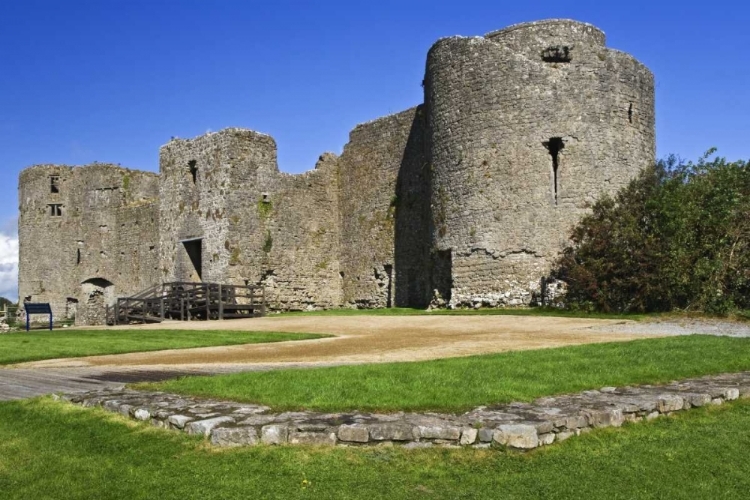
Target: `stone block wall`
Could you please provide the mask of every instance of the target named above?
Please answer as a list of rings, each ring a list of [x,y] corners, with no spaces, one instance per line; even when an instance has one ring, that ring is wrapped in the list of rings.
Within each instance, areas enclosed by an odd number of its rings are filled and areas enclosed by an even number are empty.
[[[160,149],[160,252],[163,281],[195,281],[220,282],[225,279],[234,248],[231,244],[230,226],[237,215],[231,212],[241,209],[241,204],[251,204],[258,195],[256,177],[258,168],[274,161],[268,150],[275,145],[269,136],[241,129],[228,129],[218,132],[187,140],[175,139]],[[194,248],[198,254],[191,259],[190,253]]]
[[[263,251],[267,251],[269,265],[263,271],[263,284],[272,305],[284,310],[303,310],[338,307],[342,304],[343,276],[340,267],[340,239],[338,159],[334,154],[324,154],[319,160],[314,170],[298,175],[280,174],[274,184],[267,188],[273,207],[268,217]]]
[[[247,130],[233,128],[188,140],[174,140],[162,148],[160,159],[161,264],[164,281],[200,281],[239,284],[263,284],[271,309],[295,310],[340,306],[341,278],[338,267],[338,173],[335,155],[323,155],[315,170],[297,175],[282,174],[278,169],[276,143],[270,136]],[[192,244],[200,258],[188,253]]]
[[[424,302],[421,297],[428,293],[428,275],[423,260],[427,245],[428,181],[426,177],[427,168],[424,140],[424,111],[422,106],[357,126],[353,131],[340,159],[341,212],[341,269],[344,274],[344,300],[347,305],[358,307],[390,307],[394,305],[408,305],[410,290],[415,303]]]
[[[108,389],[79,394],[62,395],[62,399],[87,407],[96,407],[165,429],[171,429],[205,437],[218,446],[282,445],[355,446],[401,446],[408,448],[453,447],[531,449],[549,445],[605,427],[620,427],[624,424],[648,421],[698,407],[723,404],[750,396],[750,372],[743,372],[682,380],[665,385],[649,385],[637,387],[604,387],[575,394],[548,396],[533,401],[481,406],[462,414],[416,413],[373,414],[361,411],[326,413],[308,411],[275,413],[266,406],[192,398],[182,395],[115,389]]]
[[[75,318],[79,324],[102,324],[104,319],[103,307],[112,304],[118,295],[134,293],[158,280],[153,259],[157,244],[158,210],[156,204],[158,177],[153,174],[130,170],[109,164],[95,164],[83,167],[74,167],[62,165],[42,165],[23,170],[19,183],[19,238],[21,242],[19,260],[19,297],[34,302],[50,302],[56,318]]]
[[[570,230],[602,193],[613,193],[655,160],[653,74],[630,56],[604,47],[604,34],[593,26],[571,21],[555,20],[516,26],[478,38],[453,37],[437,41],[428,54],[425,84],[426,107],[428,111],[430,160],[432,168],[432,250],[449,254],[452,279],[441,292],[453,305],[498,304],[528,304],[540,287],[540,280],[569,238]]]
[[[341,306],[342,278],[339,267],[339,249],[340,237],[338,211],[339,196],[338,175],[338,158],[332,154],[324,154],[319,160],[314,170],[295,175],[280,173],[274,162],[273,168],[259,173],[257,190],[244,210],[238,212],[238,225],[244,229],[232,232],[237,236],[234,262],[230,263],[231,280],[263,284],[270,307],[275,310],[309,310]]]

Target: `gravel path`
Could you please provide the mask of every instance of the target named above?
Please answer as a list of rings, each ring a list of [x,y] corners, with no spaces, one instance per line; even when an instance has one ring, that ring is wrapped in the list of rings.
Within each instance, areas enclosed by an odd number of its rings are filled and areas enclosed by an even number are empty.
[[[120,387],[126,383],[142,380],[158,380],[189,374],[209,374],[289,368],[306,368],[335,365],[400,361],[412,361],[599,342],[624,341],[651,337],[698,334],[750,337],[750,323],[705,319],[669,319],[637,322],[631,321],[509,316],[441,316],[363,317],[317,317],[265,318],[219,323],[203,322],[164,324],[157,328],[205,329],[221,327],[239,330],[254,330],[332,333],[338,337],[315,340],[203,348],[41,361],[0,368],[0,399],[17,399],[60,391],[90,390],[103,387]]]
[[[592,328],[618,325],[624,321],[578,318],[519,316],[453,316],[431,315],[409,316],[364,316],[300,316],[255,318],[245,320],[180,322],[126,327],[132,329],[225,329],[251,331],[322,333],[336,335],[331,338],[300,341],[184,349],[40,361],[18,364],[17,368],[60,368],[106,366],[146,366],[265,364],[272,363],[339,364],[417,361],[530,349],[548,348],[602,342],[627,341],[654,335],[649,333],[622,333],[597,331]],[[113,336],[122,327],[112,327]]]
[[[750,337],[750,323],[716,319],[686,319],[630,322],[612,325],[600,325],[591,328],[595,331],[613,333],[627,333],[638,334],[648,333],[656,335],[680,335],[705,334],[719,336],[742,337]]]

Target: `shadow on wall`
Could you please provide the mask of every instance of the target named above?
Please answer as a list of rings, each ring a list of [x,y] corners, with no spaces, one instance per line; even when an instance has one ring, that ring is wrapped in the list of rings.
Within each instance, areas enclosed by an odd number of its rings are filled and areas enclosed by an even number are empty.
[[[193,282],[199,283],[203,281],[203,238],[189,238],[191,239],[180,240],[175,261],[175,277],[176,281]]]
[[[430,301],[431,289],[430,250],[430,167],[428,161],[426,138],[426,119],[424,106],[418,106],[416,110],[396,182],[396,193],[392,200],[390,209],[395,211],[395,247],[394,251],[395,269],[395,307],[427,307]]]

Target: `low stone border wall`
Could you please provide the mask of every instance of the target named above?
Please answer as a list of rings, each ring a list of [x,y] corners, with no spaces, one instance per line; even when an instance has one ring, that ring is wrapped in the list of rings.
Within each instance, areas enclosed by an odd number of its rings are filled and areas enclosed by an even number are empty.
[[[665,386],[610,387],[569,395],[541,398],[533,402],[479,407],[461,415],[430,413],[408,413],[378,414],[354,412],[342,413],[294,412],[272,413],[268,407],[224,401],[203,400],[164,393],[106,389],[79,394],[61,396],[65,400],[88,407],[95,406],[164,428],[174,429],[208,437],[213,444],[220,446],[236,446],[261,444],[328,445],[364,446],[369,445],[401,445],[412,448],[439,446],[467,446],[483,448],[495,445],[525,450],[551,444],[599,427],[620,426],[624,423],[651,419],[678,411],[750,396],[750,371],[678,381]]]

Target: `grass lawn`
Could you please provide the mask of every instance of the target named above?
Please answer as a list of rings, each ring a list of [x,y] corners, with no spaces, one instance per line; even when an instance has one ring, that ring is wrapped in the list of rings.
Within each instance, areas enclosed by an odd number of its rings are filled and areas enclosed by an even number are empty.
[[[289,333],[221,331],[156,330],[66,330],[26,332],[0,335],[0,365],[28,361],[69,357],[151,351],[157,350],[273,342],[319,338],[326,335]]]
[[[316,311],[304,311],[279,313],[279,317],[300,316],[400,316],[429,315],[502,315],[525,316],[564,317],[600,319],[620,319],[637,320],[666,316],[660,313],[644,314],[629,313],[623,314],[576,311],[550,307],[518,308],[451,309],[440,309],[429,311],[423,309],[394,307],[392,308],[370,309],[351,309],[345,308]]]
[[[602,344],[596,344],[409,363],[372,364],[315,369],[241,373],[208,377],[190,377],[149,384],[137,384],[140,388],[266,404],[279,410],[314,409],[326,411],[361,410],[420,410],[463,411],[482,404],[532,400],[537,397],[615,385],[663,383],[676,379],[717,373],[750,370],[750,339],[707,336],[683,336]]]
[[[322,448],[268,447],[217,450],[208,448],[200,439],[131,422],[98,409],[85,409],[44,399],[0,404],[0,496],[4,499],[180,499],[288,499],[303,498],[388,500],[429,498],[640,499],[745,499],[750,488],[750,460],[746,459],[750,444],[750,400],[739,401],[718,407],[706,407],[646,423],[627,425],[620,429],[604,429],[526,454],[493,450],[453,449],[404,450],[397,448]]]

